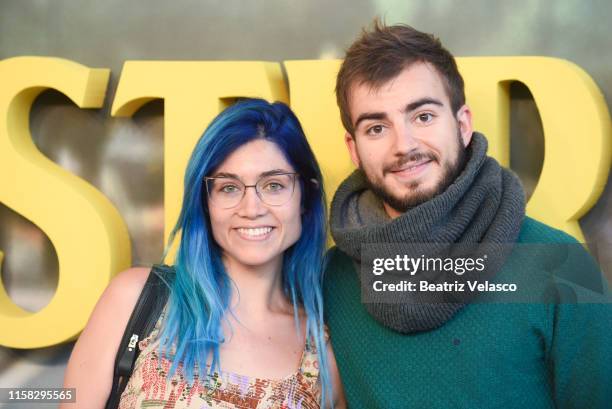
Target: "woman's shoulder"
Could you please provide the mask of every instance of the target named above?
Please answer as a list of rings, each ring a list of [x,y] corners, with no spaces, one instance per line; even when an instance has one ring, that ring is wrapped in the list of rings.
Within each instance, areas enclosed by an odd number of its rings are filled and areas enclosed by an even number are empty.
[[[88,325],[95,325],[100,321],[105,321],[110,315],[126,324],[147,280],[151,268],[141,267],[132,267],[121,272],[113,278],[101,296],[92,314]]]
[[[85,331],[91,326],[102,322],[111,320],[115,321],[125,318],[126,323],[139,297],[146,282],[151,269],[146,267],[131,267],[117,274],[110,282],[100,297],[91,315]]]
[[[116,298],[116,301],[121,301],[135,304],[142,290],[152,268],[144,267],[131,267],[121,272],[114,277],[109,284],[102,297],[108,296],[106,297]]]
[[[74,347],[65,373],[64,386],[69,387],[77,387],[83,396],[87,396],[91,399],[92,407],[102,407],[109,394],[113,375],[113,366],[119,345],[129,318],[149,275],[150,268],[140,267],[133,267],[122,272],[113,278],[99,299],[84,329]]]
[[[92,313],[89,321],[80,338],[91,332],[97,334],[104,332],[116,342],[115,351],[118,347],[118,344],[122,336],[130,316],[136,304],[149,275],[150,268],[142,267],[132,267],[116,275],[111,281],[101,296]],[[96,340],[88,339],[95,342]]]
[[[151,267],[141,266],[134,266],[136,267],[131,267],[119,273],[111,280],[111,284],[114,282],[121,282],[135,284],[141,281],[143,285],[147,278],[150,271],[151,271]]]
[[[123,331],[146,282],[151,269],[146,267],[133,267],[125,270],[116,275],[111,281],[100,297],[80,338],[93,330],[97,332],[103,328],[106,331],[112,330],[115,338],[119,338],[123,335]]]
[[[88,326],[96,326],[100,325],[107,328],[112,328],[115,333],[114,336],[120,338],[123,334],[125,327],[143,289],[149,275],[151,269],[146,267],[132,267],[116,275],[111,281],[100,298],[90,319]],[[115,324],[110,324],[108,320],[112,320]]]

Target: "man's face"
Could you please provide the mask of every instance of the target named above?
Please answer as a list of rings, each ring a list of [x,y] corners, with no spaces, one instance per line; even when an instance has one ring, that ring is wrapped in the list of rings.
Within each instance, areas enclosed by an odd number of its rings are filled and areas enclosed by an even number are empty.
[[[350,88],[349,103],[351,118],[355,132],[354,139],[349,133],[345,137],[353,162],[362,169],[373,191],[383,200],[386,211],[392,217],[396,217],[410,208],[430,199],[447,188],[462,170],[465,158],[465,147],[469,144],[472,134],[471,114],[467,106],[461,107],[456,115],[452,112],[449,99],[444,87],[443,79],[431,65],[424,63],[414,63],[402,71],[399,75],[374,90],[370,85],[357,83]]]

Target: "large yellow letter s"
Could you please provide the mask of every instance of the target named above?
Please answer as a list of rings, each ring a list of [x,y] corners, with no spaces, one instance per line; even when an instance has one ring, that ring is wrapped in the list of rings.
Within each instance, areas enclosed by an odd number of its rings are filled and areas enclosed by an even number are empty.
[[[66,171],[41,154],[33,144],[29,128],[29,114],[32,103],[41,92],[51,87],[65,94],[81,108],[102,107],[109,74],[108,69],[92,69],[67,60],[41,57],[19,57],[0,61],[0,202],[16,211],[33,222],[45,232],[55,247],[59,263],[59,280],[55,295],[46,307],[34,314],[26,311],[13,304],[0,282],[0,345],[17,348],[38,348],[57,344],[71,339],[83,329],[94,305],[113,274],[130,265],[130,243],[127,229],[120,215],[110,202],[92,186]]]

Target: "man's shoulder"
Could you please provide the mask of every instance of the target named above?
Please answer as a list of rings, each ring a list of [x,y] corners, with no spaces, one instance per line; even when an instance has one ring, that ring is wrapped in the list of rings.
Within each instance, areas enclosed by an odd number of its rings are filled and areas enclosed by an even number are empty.
[[[588,249],[572,236],[568,234],[529,217],[525,217],[517,243],[524,244],[514,253],[523,255],[522,259],[530,258],[536,267],[541,267],[554,277],[556,281],[563,282],[565,287],[569,286],[581,293],[596,295],[606,294],[608,290],[608,284],[597,261],[590,253]]]
[[[344,252],[336,246],[332,246],[327,252],[326,256],[327,260],[326,271],[340,271],[351,270],[355,268],[352,259]]]
[[[327,261],[324,278],[327,286],[332,282],[338,284],[346,283],[357,279],[357,266],[353,259],[346,253],[339,248],[335,246],[328,250],[326,255]]]
[[[572,236],[563,231],[543,223],[531,217],[525,216],[521,226],[521,228],[517,242],[522,243],[577,243],[578,241]]]

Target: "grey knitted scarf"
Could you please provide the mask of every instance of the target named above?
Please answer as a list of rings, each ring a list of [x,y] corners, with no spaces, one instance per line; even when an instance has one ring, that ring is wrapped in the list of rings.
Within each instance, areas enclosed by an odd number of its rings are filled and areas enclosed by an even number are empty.
[[[358,169],[342,183],[336,192],[331,207],[331,232],[337,246],[354,260],[359,270],[361,259],[361,245],[368,243],[457,243],[461,244],[484,243],[514,243],[517,239],[525,212],[525,196],[519,178],[509,170],[501,167],[495,159],[487,156],[487,141],[482,134],[474,133],[471,142],[467,148],[467,161],[463,170],[457,178],[446,190],[430,200],[410,209],[395,219],[390,219],[386,213],[380,199],[369,190],[363,173]],[[385,326],[403,333],[410,333],[429,330],[441,326],[450,319],[464,306],[465,302],[441,303],[388,303],[377,302],[364,304],[370,315]]]

